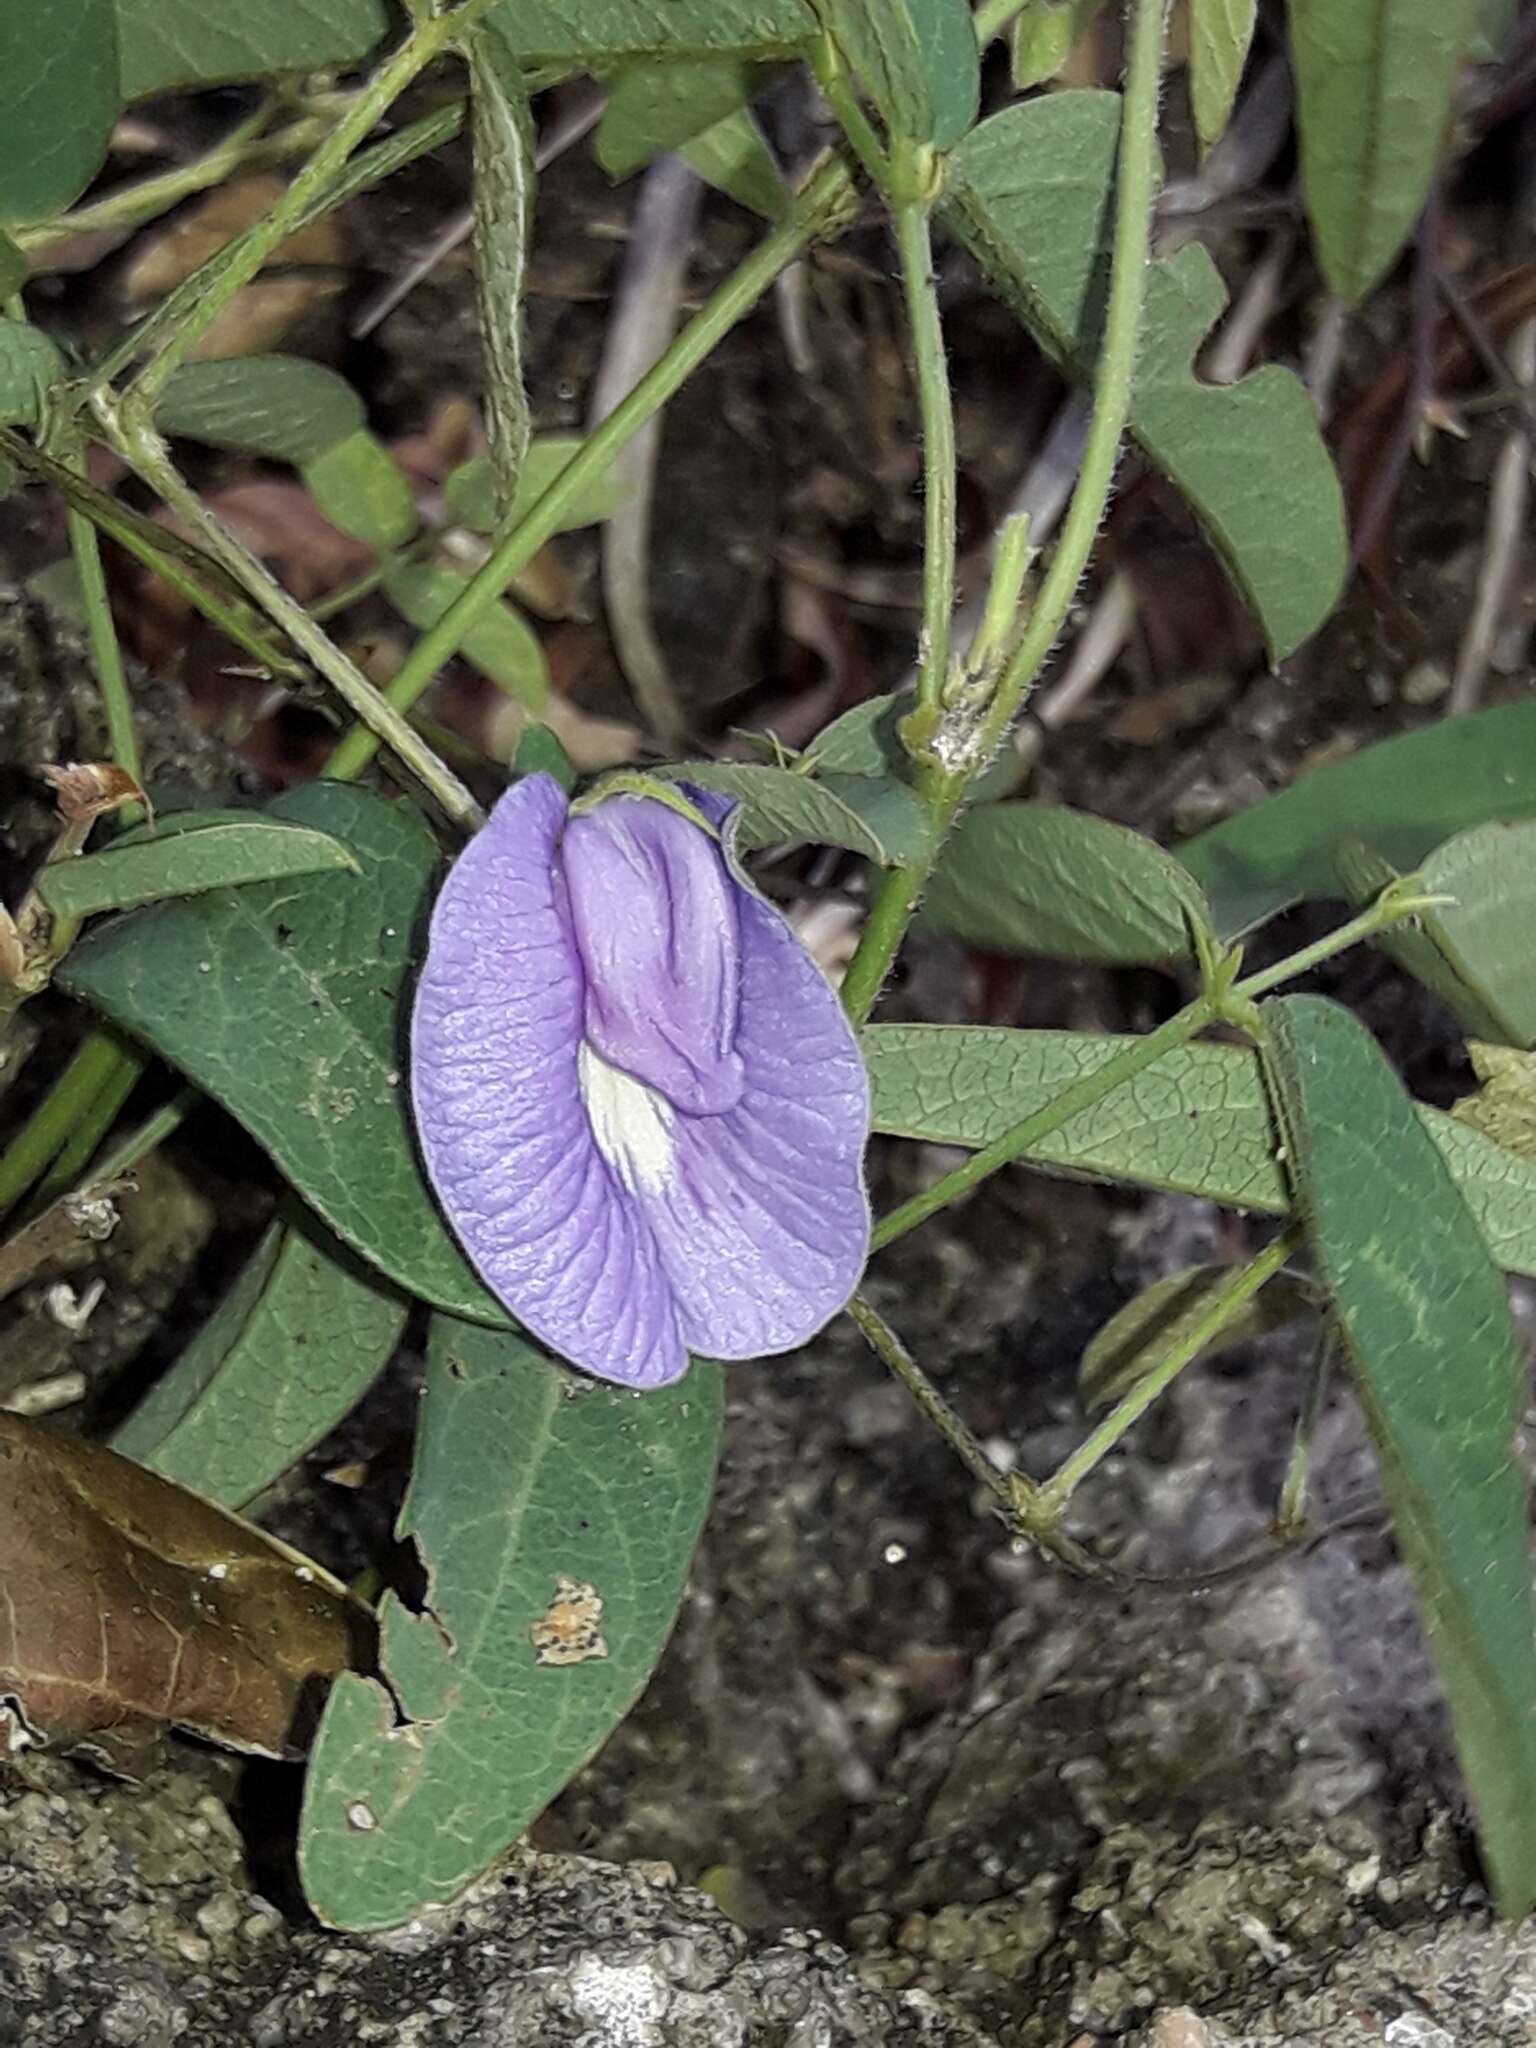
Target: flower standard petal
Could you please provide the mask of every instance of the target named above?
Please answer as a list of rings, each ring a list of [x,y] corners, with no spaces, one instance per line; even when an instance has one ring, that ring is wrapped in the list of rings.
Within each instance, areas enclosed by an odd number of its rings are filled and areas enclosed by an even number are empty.
[[[438,898],[412,1021],[412,1086],[419,1136],[429,1176],[460,1243],[492,1291],[530,1330],[562,1355],[601,1377],[638,1387],[661,1385],[686,1369],[687,1355],[670,1286],[652,1232],[597,1146],[578,1071],[584,1028],[585,977],[558,883],[558,843],[566,820],[566,799],[552,777],[528,777],[509,792],[454,866]]]

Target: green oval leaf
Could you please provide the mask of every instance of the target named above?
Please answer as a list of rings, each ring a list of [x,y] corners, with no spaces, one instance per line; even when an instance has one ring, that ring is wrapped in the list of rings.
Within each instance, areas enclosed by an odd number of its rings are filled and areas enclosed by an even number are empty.
[[[356,863],[346,846],[326,833],[261,817],[203,824],[193,816],[177,820],[173,831],[140,836],[90,855],[44,868],[36,878],[36,890],[54,916],[80,917],[223,888],[328,872],[356,872]]]
[[[943,150],[952,148],[975,122],[979,98],[979,60],[974,23],[968,0],[814,0],[826,26],[855,77],[872,100],[891,136]]]
[[[499,601],[477,620],[464,637],[461,653],[501,689],[534,712],[541,710],[549,693],[548,667],[541,640],[518,611]],[[455,570],[433,563],[404,563],[390,571],[381,584],[385,595],[411,624],[423,631],[433,625],[462,593],[469,578]]]
[[[1088,814],[1040,803],[1005,803],[976,811],[964,818],[945,846],[925,900],[925,918],[971,943],[997,951],[1121,964],[1155,964],[1186,956],[1193,950],[1193,932],[1210,926],[1209,912],[1199,887],[1173,857],[1139,834]]]
[[[1525,1400],[1525,1361],[1501,1280],[1476,1226],[1395,1074],[1369,1033],[1344,1008],[1301,995],[1266,1005],[1267,1066],[1299,1206],[1365,1410],[1401,1548],[1418,1585],[1499,1908],[1514,1917],[1536,1902],[1536,1607],[1532,1595],[1527,1489],[1514,1442]]]
[[[1284,789],[1187,841],[1178,850],[1179,859],[1205,888],[1220,932],[1235,936],[1299,899],[1339,895],[1335,852],[1346,840],[1362,840],[1400,871],[1411,871],[1440,843],[1471,824],[1536,816],[1536,701],[1527,698],[1468,716],[1452,718],[1319,767]]]
[[[1069,1121],[1021,1158],[1042,1171],[1149,1186],[1199,1196],[1236,1208],[1282,1214],[1290,1205],[1257,1058],[1245,1048],[1196,1044],[1169,1053],[1135,1079]],[[1123,1036],[946,1025],[875,1025],[860,1034],[872,1086],[875,1131],[977,1150],[997,1138],[1132,1042]],[[1519,1158],[1464,1122],[1422,1105],[1420,1114],[1500,1266],[1536,1276],[1536,1162]]]
[[[63,211],[81,194],[105,159],[120,100],[117,23],[114,0],[15,0],[0,9],[0,223],[41,223]]]
[[[1251,43],[1256,19],[1257,0],[1188,0],[1188,28],[1190,93],[1197,134],[1207,151],[1227,126]]]
[[[1286,655],[1331,612],[1344,586],[1347,550],[1341,493],[1309,399],[1297,377],[1275,366],[1261,368],[1229,387],[1204,386],[1193,373],[1194,358],[1227,298],[1210,254],[1192,243],[1150,268],[1131,413],[1131,429],[1150,460],[1186,497],[1260,623],[1272,654]],[[1091,388],[1100,349],[1119,119],[1116,94],[1065,90],[1006,110],[977,127],[950,159],[941,214],[978,263],[992,288],[1077,383]]]
[[[1459,60],[1468,52],[1478,27],[1478,0],[1371,0],[1369,5],[1339,4],[1339,0],[1288,0],[1290,39],[1297,91],[1303,191],[1321,266],[1332,290],[1352,303],[1364,297],[1393,261],[1419,217],[1444,141]]]
[[[162,432],[299,465],[307,464],[366,425],[362,404],[350,385],[333,371],[302,358],[274,354],[186,364],[172,373],[157,407],[156,424]]]
[[[409,478],[373,433],[364,426],[299,465],[303,482],[323,514],[340,530],[383,552],[405,545],[417,532],[419,523],[415,495]]]
[[[64,379],[63,363],[56,347],[38,328],[0,316],[0,424],[37,425],[42,417],[49,391]]]
[[[593,144],[599,161],[613,179],[625,179],[661,153],[677,149],[746,104],[755,83],[748,67],[737,59],[718,59],[668,63],[644,62],[624,67],[609,83],[607,102]]]
[[[508,525],[518,524],[562,473],[584,445],[582,436],[548,435],[534,438],[527,451]],[[489,459],[481,455],[464,462],[449,475],[444,487],[446,501],[455,519],[478,532],[488,534],[497,530]],[[622,502],[622,488],[610,469],[599,473],[570,504],[555,531],[575,530],[607,520]]]
[[[1205,1263],[1163,1277],[1135,1295],[1095,1335],[1081,1357],[1078,1378],[1081,1397],[1090,1409],[1114,1404],[1152,1373],[1208,1314],[1217,1298],[1230,1288],[1234,1275],[1231,1267]],[[1273,1276],[1195,1357],[1206,1356],[1274,1331],[1316,1307],[1316,1302],[1301,1283],[1283,1271]]]
[[[295,1203],[285,1218],[273,1223],[216,1312],[111,1440],[113,1449],[223,1505],[239,1509],[252,1501],[331,1431],[358,1401],[388,1361],[403,1330],[408,1302],[379,1281]]]
[[[1483,824],[1455,837],[1430,855],[1419,870],[1424,892],[1452,900],[1377,935],[1375,942],[1447,1003],[1473,1037],[1528,1051],[1536,1042],[1536,819]],[[1366,902],[1397,876],[1393,867],[1365,849],[1341,852],[1339,870],[1348,894]]]
[[[695,1364],[682,1382],[644,1396],[578,1379],[522,1341],[438,1317],[433,1320],[424,1408],[400,1535],[416,1539],[428,1577],[427,1612],[416,1616],[387,1594],[381,1608],[383,1683],[349,1673],[332,1690],[308,1768],[299,1863],[309,1903],[330,1924],[359,1931],[397,1925],[424,1905],[450,1900],[530,1825],[631,1708],[670,1633],[712,1488],[720,1418],[720,1370]]]
[[[447,1232],[417,1162],[407,1105],[405,1032],[408,973],[441,865],[435,842],[416,809],[347,785],[315,782],[278,797],[266,815],[332,834],[350,850],[358,871],[302,877],[167,902],[127,913],[89,933],[68,955],[56,978],[59,986],[87,1002],[180,1069],[246,1126],[302,1197],[346,1243],[405,1290],[455,1312],[505,1326],[507,1318],[475,1276]]]
[[[811,776],[775,766],[712,762],[690,762],[667,766],[665,774],[735,799],[739,806],[738,844],[745,851],[785,842],[842,846],[882,865],[892,865],[914,858],[921,850],[927,830],[923,814],[911,792],[898,784],[860,776]]]
[[[1074,48],[1103,4],[1103,0],[1027,0],[1014,19],[1010,35],[1012,83],[1020,93],[1055,78],[1065,65]]]

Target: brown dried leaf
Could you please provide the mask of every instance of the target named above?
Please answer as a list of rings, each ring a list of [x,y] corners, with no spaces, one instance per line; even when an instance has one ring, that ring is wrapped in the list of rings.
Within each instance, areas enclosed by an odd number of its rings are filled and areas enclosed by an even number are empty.
[[[260,173],[220,185],[144,237],[141,246],[126,267],[119,287],[124,315],[134,317],[184,281],[204,262],[267,214],[286,190],[285,180],[275,173]],[[293,235],[280,245],[272,259],[277,265],[327,268],[342,263],[345,248],[336,218],[328,216]]]
[[[136,803],[148,807],[148,800],[138,781],[125,770],[111,763],[68,763],[60,767],[44,767],[40,772],[54,792],[60,820],[68,826],[88,825],[102,815],[125,804]]]
[[[1482,1087],[1453,1104],[1452,1114],[1519,1157],[1536,1160],[1536,1054],[1474,1040],[1468,1043],[1472,1063]]]
[[[12,1415],[0,1415],[0,1693],[12,1748],[39,1742],[80,1751],[131,1775],[153,1730],[170,1724],[238,1750],[291,1759],[304,1753],[328,1682],[342,1669],[372,1666],[373,1615],[318,1567],[238,1518],[111,1452]]]

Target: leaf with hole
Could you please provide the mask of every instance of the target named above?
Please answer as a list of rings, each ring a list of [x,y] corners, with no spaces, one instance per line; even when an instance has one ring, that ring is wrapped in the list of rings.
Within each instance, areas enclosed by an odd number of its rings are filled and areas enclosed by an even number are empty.
[[[212,890],[330,872],[356,872],[356,863],[345,845],[327,833],[262,817],[232,818],[222,813],[216,822],[199,822],[195,813],[177,818],[173,831],[134,834],[95,853],[43,868],[36,878],[37,892],[54,916],[76,918]]]
[[[1143,1185],[1198,1196],[1235,1208],[1281,1214],[1290,1206],[1257,1059],[1250,1049],[1194,1043],[1172,1052],[1022,1154],[1021,1162],[1051,1173]],[[1094,1034],[943,1025],[874,1025],[860,1035],[872,1083],[874,1130],[974,1150],[993,1142],[1133,1041]],[[1420,1105],[1419,1113],[1498,1261],[1506,1270],[1536,1275],[1536,1163],[1517,1158],[1477,1130],[1437,1110]]]
[[[1219,931],[1228,936],[1246,931],[1299,899],[1340,895],[1335,866],[1337,849],[1351,839],[1364,842],[1399,871],[1411,871],[1438,845],[1464,828],[1491,820],[1536,817],[1536,701],[1526,698],[1467,716],[1441,720],[1426,728],[1364,749],[1305,774],[1289,786],[1180,845],[1177,856],[1206,890]]]
[[[1190,1335],[1232,1283],[1235,1271],[1230,1266],[1208,1264],[1189,1267],[1159,1279],[1137,1293],[1095,1335],[1080,1358],[1078,1379],[1080,1395],[1089,1409],[1114,1405],[1146,1378]],[[1271,1278],[1195,1357],[1208,1356],[1279,1329],[1316,1308],[1315,1298],[1302,1283],[1282,1271]]]
[[[280,796],[263,815],[329,833],[349,848],[358,872],[321,874],[165,902],[126,913],[88,933],[61,965],[56,982],[177,1067],[234,1115],[269,1153],[293,1187],[343,1241],[408,1292],[460,1313],[505,1326],[506,1316],[477,1280],[447,1232],[418,1164],[407,1104],[405,1031],[410,974],[441,864],[436,844],[416,809],[347,785],[319,782]]]
[[[523,465],[517,496],[507,523],[509,527],[521,521],[566,468],[585,443],[577,435],[548,435],[536,437],[530,444]],[[489,534],[497,530],[489,461],[481,455],[470,459],[450,473],[443,488],[452,517],[477,532]],[[613,514],[622,501],[622,491],[611,469],[600,472],[570,503],[555,531],[568,531],[602,522]]]
[[[980,69],[974,24],[968,0],[814,0],[823,22],[857,82],[869,96],[891,137],[944,150],[952,148],[975,122],[979,98]]]
[[[114,1450],[233,1509],[250,1503],[328,1434],[362,1397],[391,1357],[404,1325],[408,1302],[364,1266],[295,1202],[272,1224],[216,1311],[113,1437]]]
[[[541,640],[518,611],[500,601],[479,617],[464,636],[461,653],[502,690],[536,713],[543,708],[549,692],[548,667]],[[464,591],[468,577],[440,564],[411,562],[398,565],[384,577],[381,588],[392,604],[413,625],[423,632],[436,623]]]
[[[341,1668],[373,1664],[374,1617],[324,1571],[264,1532],[113,1452],[10,1414],[0,1414],[0,1596],[8,1617],[0,1659],[0,1690],[32,1740],[83,1753],[128,1776],[142,1772],[157,1729],[175,1725],[237,1750],[290,1758],[304,1753],[323,1685]]]
[[[1157,964],[1189,955],[1196,931],[1209,928],[1209,912],[1200,889],[1175,859],[1142,835],[1086,813],[1038,803],[1004,803],[971,812],[946,842],[924,903],[925,919],[975,945],[1000,952],[1076,959],[1116,965]]]
[[[1457,71],[1478,30],[1478,0],[1371,0],[1370,6],[1340,5],[1337,0],[1287,0],[1291,51],[1296,87],[1303,193],[1321,268],[1332,291],[1355,304],[1381,280],[1412,230],[1426,199],[1446,135]]]
[[[1150,460],[1186,497],[1259,621],[1273,655],[1287,654],[1331,612],[1343,588],[1347,550],[1341,493],[1307,393],[1291,372],[1267,365],[1228,387],[1205,386],[1194,374],[1193,361],[1227,299],[1210,254],[1193,243],[1150,267],[1131,411],[1131,430]],[[1091,386],[1099,357],[1108,274],[1114,169],[1120,118],[1119,96],[1095,91],[1063,91],[1010,108],[976,127],[949,162],[942,217],[972,254],[992,288],[1077,384]]]
[[[1473,1037],[1527,1050],[1536,1044],[1536,819],[1477,825],[1433,851],[1418,871],[1424,894],[1451,899],[1379,934],[1374,941],[1449,1006]],[[1354,901],[1368,902],[1396,877],[1396,870],[1368,849],[1347,843],[1337,858],[1341,884]]]
[[[381,1682],[351,1675],[332,1689],[305,1786],[300,1867],[309,1904],[327,1923],[358,1931],[398,1925],[424,1906],[450,1900],[525,1831],[629,1711],[656,1663],[676,1614],[713,1483],[720,1418],[720,1369],[696,1364],[679,1383],[642,1396],[579,1379],[518,1338],[435,1317],[431,1332],[426,1392],[412,1478],[398,1533],[416,1540],[427,1575],[426,1611],[415,1615],[387,1593],[381,1606]]]
[[[915,857],[922,848],[926,831],[924,816],[911,792],[899,784],[863,776],[812,776],[770,765],[708,762],[687,762],[666,767],[665,774],[734,799],[739,804],[739,844],[745,851],[785,842],[842,846],[887,867]]]
[[[1190,97],[1198,136],[1207,151],[1227,127],[1245,65],[1255,26],[1257,0],[1189,0],[1188,23]]]
[[[1515,1441],[1525,1401],[1525,1361],[1502,1281],[1480,1233],[1414,1107],[1374,1039],[1346,1009],[1319,998],[1298,995],[1265,1005],[1267,1071],[1299,1208],[1365,1412],[1399,1542],[1418,1586],[1499,1909],[1517,1917],[1536,1900],[1536,1606],[1532,1597],[1528,1492]]]
[[[360,428],[299,465],[302,480],[322,513],[337,528],[382,552],[404,546],[417,532],[419,523],[414,490],[410,480],[376,436],[368,428]]]
[[[156,423],[162,433],[299,465],[309,463],[365,426],[363,406],[350,385],[333,371],[302,358],[272,354],[184,364],[172,373],[157,406]]]
[[[28,224],[45,221],[62,212],[82,193],[104,161],[120,102],[118,35],[114,0],[18,0],[0,8],[0,222]]]

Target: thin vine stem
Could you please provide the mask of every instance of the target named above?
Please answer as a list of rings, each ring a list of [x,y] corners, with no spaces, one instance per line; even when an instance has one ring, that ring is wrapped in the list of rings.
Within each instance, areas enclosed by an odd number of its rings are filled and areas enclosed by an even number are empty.
[[[1168,0],[1130,0],[1127,72],[1122,100],[1109,297],[1092,414],[1079,477],[1054,555],[1019,642],[975,728],[947,747],[943,732],[925,751],[917,792],[929,811],[930,829],[920,858],[884,875],[844,985],[844,1005],[856,1023],[868,1016],[905,936],[908,922],[973,776],[987,765],[1009,728],[1061,630],[1088,562],[1108,500],[1129,411],[1150,254],[1151,209],[1156,179],[1156,128],[1162,43]]]
[[[114,762],[137,782],[141,782],[141,760],[125,666],[112,613],[96,527],[84,513],[71,505],[66,512],[67,533],[85,607],[88,641],[107,726],[110,751]],[[140,813],[137,804],[125,812],[124,822],[133,823]]]
[[[957,471],[953,403],[932,261],[929,200],[902,200],[894,209],[894,227],[900,258],[907,317],[912,344],[923,439],[925,533],[922,584],[922,621],[917,692],[919,703],[940,707],[948,673],[952,616],[955,602]]]
[[[89,1032],[45,1097],[0,1155],[0,1216],[9,1212],[51,1164],[102,1090],[111,1086],[121,1064],[118,1044],[105,1030]]]
[[[829,158],[811,175],[784,220],[721,285],[636,386],[600,424],[523,518],[495,543],[487,559],[441,618],[418,640],[383,695],[396,716],[407,713],[474,627],[560,525],[565,513],[641,427],[653,417],[807,246],[836,232],[850,217],[857,198],[851,175],[840,158]],[[325,773],[345,780],[357,777],[372,758],[383,735],[376,721],[372,730],[353,729],[334,750]]]

